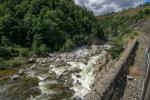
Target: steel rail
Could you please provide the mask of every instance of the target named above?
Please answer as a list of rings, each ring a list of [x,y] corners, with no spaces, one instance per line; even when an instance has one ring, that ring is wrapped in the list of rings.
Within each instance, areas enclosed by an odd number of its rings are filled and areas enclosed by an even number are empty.
[[[147,69],[144,81],[143,86],[142,93],[141,100],[147,100],[149,99],[146,99],[150,97],[150,92],[149,94],[150,90],[149,89],[150,87],[148,87],[150,83],[150,41],[146,52],[146,57],[144,58],[146,58],[145,62],[146,64],[145,65]]]

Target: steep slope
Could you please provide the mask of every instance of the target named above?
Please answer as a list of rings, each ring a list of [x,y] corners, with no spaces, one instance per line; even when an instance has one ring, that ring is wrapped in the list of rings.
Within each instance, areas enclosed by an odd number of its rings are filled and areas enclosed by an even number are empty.
[[[97,35],[97,32],[99,38],[103,39],[104,37],[103,33],[96,20],[92,13],[93,12],[89,12],[85,9],[79,7],[74,4],[73,0],[20,0],[10,0],[4,1],[6,0],[1,0],[0,3],[0,33],[1,45],[9,45],[7,44],[3,44],[3,40],[8,40],[15,45],[18,45],[24,47],[31,47],[33,43],[34,42],[38,41],[37,45],[39,44],[43,44],[47,46],[51,51],[56,50],[73,48],[74,46],[79,45],[87,44],[89,41],[89,36],[92,35]]]
[[[112,13],[96,17],[98,18],[100,22],[102,27],[104,30],[106,34],[115,36],[119,34],[123,34],[123,35],[128,33],[132,31],[143,31],[149,33],[150,33],[149,29],[150,29],[149,27],[150,25],[149,26],[150,16],[149,18],[150,14],[150,4],[148,3],[144,5],[142,5],[139,7],[135,8],[131,8],[127,10],[124,10],[120,12],[116,13]]]
[[[125,79],[119,82],[119,84],[117,84],[117,86],[111,99],[112,100],[140,100],[141,98],[143,86],[144,81],[147,68],[145,65],[145,55],[146,57],[145,53],[150,39],[150,7],[149,3],[144,5],[137,8],[134,8],[122,11],[123,12],[114,13],[101,16],[98,17],[101,23],[102,22],[101,26],[104,28],[105,32],[108,36],[109,40],[113,42],[116,38],[118,39],[116,43],[113,45],[117,45],[122,42],[122,41],[119,40],[123,40],[123,43],[119,46],[124,47],[125,43],[125,41],[131,42],[129,38],[128,37],[132,38],[136,38],[138,43],[137,51],[134,51],[136,54],[132,65],[130,66],[129,67],[128,73],[122,73],[125,74]],[[117,51],[111,51],[113,52],[112,54],[116,52]],[[123,94],[120,93],[120,91],[123,91]],[[137,34],[132,34],[135,33]],[[122,87],[123,85],[123,89]]]
[[[69,51],[79,46],[90,44],[91,44],[93,36],[103,41],[105,37],[103,31],[100,26],[92,12],[87,11],[87,10],[76,5],[75,5],[73,0],[0,0],[0,65],[6,66],[13,67],[17,67],[25,63],[24,58],[19,59],[21,58],[20,57],[43,56],[47,56],[49,52],[59,51],[63,52],[65,51]],[[2,66],[0,67],[3,68]]]

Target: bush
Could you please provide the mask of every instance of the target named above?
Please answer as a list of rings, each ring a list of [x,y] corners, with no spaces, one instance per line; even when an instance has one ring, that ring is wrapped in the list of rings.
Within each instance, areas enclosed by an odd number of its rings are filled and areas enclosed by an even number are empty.
[[[124,49],[123,50],[122,46],[115,46],[113,47],[107,51],[112,57],[112,59],[114,59],[118,58],[120,54]]]
[[[12,50],[11,48],[1,47],[0,48],[0,57],[7,57],[11,56]]]
[[[48,49],[46,45],[42,43],[41,39],[41,35],[38,35],[38,34],[34,36],[33,45],[32,43],[33,54],[35,54],[37,56],[46,56],[48,53]]]
[[[133,33],[129,34],[129,36],[132,40],[133,39],[139,34],[135,32],[131,32]]]
[[[20,48],[18,49],[19,53],[19,56],[22,57],[28,57],[30,54],[30,52],[28,48]]]
[[[133,32],[133,29],[129,27],[128,27],[121,32],[124,34],[129,34]]]
[[[0,61],[1,65],[1,66],[5,66],[5,68],[8,68],[19,67],[23,64],[24,64],[25,61],[24,60],[17,58],[13,58],[15,59],[8,60],[4,60]]]
[[[90,36],[92,33],[92,28],[94,28],[94,32],[98,33],[98,36],[103,38],[103,34],[101,34],[102,29],[97,25],[97,21],[95,17],[92,12],[87,10],[87,9],[75,5],[73,0],[0,0],[0,36],[6,36],[2,39],[4,40],[2,44],[5,45],[9,45],[10,40],[14,45],[20,45],[18,46],[29,48],[27,47],[32,47],[33,39],[34,41],[36,35],[36,40],[41,42],[43,43],[51,49],[51,51],[60,50],[64,44],[67,39],[72,39],[72,41],[76,33],[78,35],[83,34],[84,38],[86,37],[84,36]],[[33,51],[37,54],[39,53],[38,48],[40,47],[36,45]],[[80,39],[78,44],[83,43],[84,39]],[[40,38],[39,38],[38,34],[41,34]]]
[[[147,15],[150,14],[150,9],[146,9],[143,11],[145,12],[143,13]]]
[[[22,65],[23,63],[23,62],[19,60],[21,59],[15,59],[13,60],[9,60],[7,63],[8,66],[13,67],[18,67]]]
[[[74,41],[70,40],[72,39],[68,39],[65,43],[63,49],[64,47],[65,51],[68,51],[75,48],[76,45],[75,45]]]
[[[42,44],[41,44],[39,48],[39,55],[42,56],[47,56],[48,54],[48,49],[46,45]]]
[[[106,51],[112,56],[112,59],[115,59],[119,57],[120,53],[124,50],[123,47],[123,36],[118,36],[115,38],[114,39],[112,42],[113,47],[110,49]]]
[[[41,55],[40,54],[39,46],[40,48],[41,38],[40,40],[41,36],[39,34],[35,34],[37,35],[34,35],[34,39],[32,44],[33,54],[37,55]]]
[[[13,44],[7,37],[3,36],[2,35],[1,41],[1,45],[6,46],[13,46]]]

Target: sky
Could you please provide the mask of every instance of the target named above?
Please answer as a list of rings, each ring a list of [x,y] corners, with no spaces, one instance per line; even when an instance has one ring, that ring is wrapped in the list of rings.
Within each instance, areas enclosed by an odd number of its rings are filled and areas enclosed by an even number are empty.
[[[146,2],[150,2],[150,0],[143,0]]]
[[[145,2],[150,1],[150,0],[74,0],[77,5],[83,6],[87,8],[89,10],[93,11],[95,15],[99,15],[108,13],[112,12],[116,12],[121,10],[124,9],[132,7],[135,7],[140,4]]]

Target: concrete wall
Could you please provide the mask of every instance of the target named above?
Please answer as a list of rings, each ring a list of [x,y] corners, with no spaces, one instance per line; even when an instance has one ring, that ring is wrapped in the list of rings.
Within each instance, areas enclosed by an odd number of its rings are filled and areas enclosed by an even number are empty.
[[[85,96],[84,100],[108,100],[112,97],[111,96],[114,92],[115,86],[116,88],[117,82],[121,79],[119,79],[122,74],[123,73],[125,73],[122,71],[128,71],[125,69],[128,69],[128,65],[129,65],[134,61],[130,60],[133,58],[133,53],[135,50],[138,44],[137,40],[135,39],[129,43],[122,54],[119,60],[112,66],[110,65],[112,64],[107,64],[109,65],[109,69],[108,71],[103,73],[104,72],[99,72],[96,78],[94,85],[93,84],[92,89],[90,93]]]

